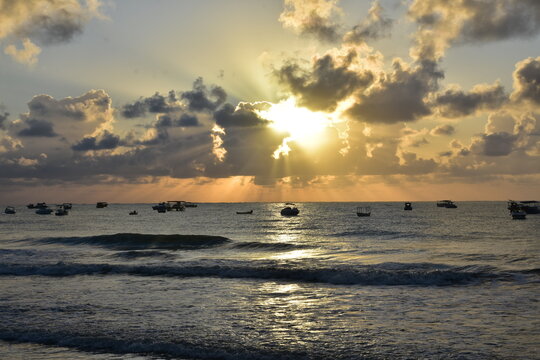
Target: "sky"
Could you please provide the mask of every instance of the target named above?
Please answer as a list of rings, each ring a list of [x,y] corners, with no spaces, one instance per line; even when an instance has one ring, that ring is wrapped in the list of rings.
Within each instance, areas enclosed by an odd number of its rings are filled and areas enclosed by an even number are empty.
[[[21,204],[32,202],[156,202],[178,198],[198,202],[291,201],[399,201],[540,199],[540,1],[534,0],[209,0],[0,0],[0,203]]]

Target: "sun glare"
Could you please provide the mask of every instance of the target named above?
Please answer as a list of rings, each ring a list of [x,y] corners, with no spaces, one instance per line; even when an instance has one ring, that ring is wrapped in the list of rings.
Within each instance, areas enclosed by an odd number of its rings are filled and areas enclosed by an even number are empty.
[[[321,133],[326,127],[331,126],[332,122],[330,114],[319,112],[313,112],[306,108],[298,107],[294,98],[290,98],[285,101],[273,105],[267,110],[263,110],[259,111],[259,115],[265,119],[271,121],[271,127],[278,131],[289,133],[288,141],[294,141],[304,146],[315,146],[317,143],[317,135]]]

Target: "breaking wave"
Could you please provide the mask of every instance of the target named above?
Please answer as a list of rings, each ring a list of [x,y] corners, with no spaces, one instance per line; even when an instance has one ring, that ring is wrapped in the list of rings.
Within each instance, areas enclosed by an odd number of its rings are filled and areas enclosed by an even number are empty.
[[[174,265],[132,265],[110,264],[81,264],[60,262],[55,264],[37,265],[22,265],[18,264],[0,265],[0,276],[45,276],[58,277],[82,275],[124,275],[147,276],[182,277],[208,277],[263,280],[275,280],[306,283],[323,283],[337,285],[394,286],[440,286],[463,285],[471,283],[491,280],[512,281],[512,274],[498,272],[488,267],[455,267],[427,263],[423,264],[413,264],[387,263],[375,265],[328,267],[309,267],[298,265],[286,265],[275,263],[249,264],[236,263],[228,264],[193,264],[189,263]],[[520,273],[536,275],[536,270],[528,270]]]
[[[262,250],[273,251],[271,250],[279,251],[292,250],[309,248],[311,246],[288,243],[276,243],[254,242],[240,242],[242,243],[237,243],[232,246],[233,248],[251,250]]]
[[[230,241],[230,239],[221,236],[201,235],[182,235],[176,234],[172,235],[156,234],[122,233],[117,234],[92,236],[84,237],[54,237],[35,240],[40,243],[51,244],[78,245],[90,245],[103,247],[118,250],[156,249],[179,250],[183,250],[207,248],[222,245]]]

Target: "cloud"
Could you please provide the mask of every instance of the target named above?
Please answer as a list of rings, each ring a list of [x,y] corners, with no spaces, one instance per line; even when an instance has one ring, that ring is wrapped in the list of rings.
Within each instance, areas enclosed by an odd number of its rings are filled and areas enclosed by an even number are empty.
[[[41,49],[30,40],[26,37],[22,42],[23,48],[19,49],[13,44],[9,45],[4,49],[4,53],[11,56],[15,61],[28,65],[34,65],[37,61],[37,56],[41,53]]]
[[[53,125],[49,122],[45,120],[34,119],[29,117],[25,122],[28,127],[21,130],[17,133],[18,136],[23,137],[55,137],[59,135],[54,132]]]
[[[343,40],[344,42],[353,44],[365,42],[368,40],[376,40],[381,38],[390,36],[391,28],[392,30],[393,20],[384,16],[382,7],[378,1],[374,1],[368,13],[368,17],[360,24],[356,26],[350,31],[345,34]]]
[[[9,0],[0,0],[0,41],[5,40],[12,42],[16,40],[21,40],[24,47],[20,50],[12,43],[8,44],[4,52],[20,62],[31,64],[35,63],[41,50],[38,45],[48,45],[69,42],[77,35],[83,32],[85,26],[92,18],[103,18],[99,11],[101,4],[98,0],[86,0],[84,4],[79,0],[27,0],[23,1]]]
[[[431,110],[425,99],[427,95],[438,89],[438,80],[444,77],[443,71],[439,70],[436,63],[425,61],[413,68],[410,68],[397,58],[393,63],[393,72],[383,74],[376,84],[367,91],[357,97],[356,101],[347,111],[348,115],[355,119],[370,123],[385,123],[389,124],[401,122],[414,121],[424,116],[431,114]]]
[[[449,136],[455,133],[455,129],[452,125],[446,124],[442,125],[439,125],[431,130],[429,134],[436,136]]]
[[[122,108],[121,114],[126,118],[133,118],[145,116],[147,112],[154,113],[168,113],[179,110],[181,108],[174,90],[170,90],[167,96],[162,95],[157,92],[152,96],[146,98],[142,98],[130,104],[125,104]]]
[[[495,41],[519,37],[528,37],[540,33],[540,3],[536,0],[460,0],[456,1],[436,0],[416,0],[410,5],[408,13],[409,17],[418,24],[418,29],[415,35],[415,44],[411,54],[417,59],[437,60],[441,58],[448,47],[454,44],[477,43]]]
[[[504,89],[500,83],[496,83],[492,85],[482,84],[474,86],[472,90],[467,93],[455,88],[451,88],[441,93],[436,95],[432,105],[437,107],[440,114],[445,117],[450,118],[460,117],[469,115],[481,110],[493,110],[502,106],[507,100],[507,96],[504,91]]]
[[[205,86],[201,77],[198,77],[193,84],[193,90],[184,92],[181,94],[181,98],[187,101],[188,109],[192,111],[212,111],[224,103],[227,97],[226,93],[220,86],[212,86],[210,90]]]
[[[336,18],[342,13],[337,4],[338,0],[284,0],[284,10],[281,14],[279,20],[285,28],[289,28],[302,35],[313,36],[322,41],[329,42],[333,42],[339,40],[340,36],[340,25],[336,22]]]
[[[8,118],[10,114],[7,112],[2,113],[0,110],[0,129],[5,129],[5,125],[4,124]]]
[[[219,109],[213,115],[217,125],[224,128],[237,127],[247,127],[264,125],[268,123],[268,121],[262,118],[255,112],[255,108],[253,104],[245,103],[240,103],[236,108],[230,104],[227,103]]]
[[[92,136],[84,137],[82,140],[71,147],[75,151],[103,150],[106,149],[114,149],[120,145],[120,137],[109,132],[110,131],[105,131],[99,136]]]
[[[273,72],[280,84],[297,97],[299,105],[307,107],[312,110],[332,112],[340,101],[344,100],[356,92],[364,89],[370,85],[374,78],[373,74],[368,70],[351,70],[352,64],[357,65],[353,62],[358,56],[356,52],[350,51],[346,56],[340,57],[335,57],[329,54],[325,55],[314,60],[309,70],[303,69],[298,63],[291,60]]]
[[[540,57],[535,58],[528,58],[516,64],[516,68],[513,74],[514,84],[514,91],[510,97],[515,101],[528,101],[536,105],[540,105]]]
[[[179,127],[191,127],[202,126],[197,117],[197,116],[185,113],[180,114],[172,115],[168,114],[160,115],[155,125],[156,128]]]

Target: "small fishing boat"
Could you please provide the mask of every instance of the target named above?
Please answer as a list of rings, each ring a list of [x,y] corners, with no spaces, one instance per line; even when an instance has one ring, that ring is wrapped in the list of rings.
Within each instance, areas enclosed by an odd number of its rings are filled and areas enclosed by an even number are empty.
[[[523,211],[527,214],[536,214],[540,213],[540,202],[532,200],[527,201],[523,201],[517,202],[509,199],[508,204],[508,208],[510,211],[512,206],[517,206]]]
[[[371,209],[368,205],[368,207],[357,207],[356,214],[357,212],[357,216],[362,217],[367,217],[371,215]]]
[[[237,211],[236,214],[253,214],[253,210],[248,210],[250,211]]]
[[[449,200],[441,200],[437,202],[437,207],[452,208],[457,208],[457,206],[453,201]]]
[[[52,213],[53,211],[53,210],[47,207],[41,207],[36,210],[35,213],[41,215],[48,215]]]
[[[404,210],[412,210],[412,204],[410,202],[406,202],[404,205]]]
[[[168,211],[169,209],[168,203],[162,202],[157,205],[152,206],[152,209],[157,211],[159,213],[164,213]]]
[[[513,210],[515,211],[511,211],[510,213],[512,217],[512,219],[515,219],[522,220],[526,219],[526,212],[522,210]]]
[[[4,211],[5,214],[15,214],[16,212],[15,208],[12,206],[7,206]]]
[[[58,206],[55,212],[55,215],[58,216],[63,216],[68,215],[68,211],[63,205],[59,205],[61,206]]]
[[[280,212],[282,216],[296,216],[299,214],[299,210],[295,207],[291,208],[292,207],[288,206],[284,208]]]
[[[138,212],[135,210],[130,212],[129,211],[129,215],[138,215]]]
[[[96,208],[104,208],[108,206],[108,203],[106,202],[97,202],[96,204]]]
[[[62,207],[67,210],[72,209],[72,203],[64,203],[63,202]]]

